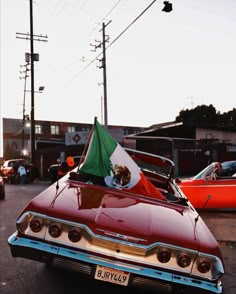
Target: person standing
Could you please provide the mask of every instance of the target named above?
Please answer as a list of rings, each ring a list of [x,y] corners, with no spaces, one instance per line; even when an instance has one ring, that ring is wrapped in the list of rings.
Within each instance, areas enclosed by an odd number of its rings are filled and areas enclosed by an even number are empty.
[[[26,169],[23,162],[20,162],[19,165],[17,172],[18,172],[20,179],[20,184],[26,184],[26,176],[27,174]]]

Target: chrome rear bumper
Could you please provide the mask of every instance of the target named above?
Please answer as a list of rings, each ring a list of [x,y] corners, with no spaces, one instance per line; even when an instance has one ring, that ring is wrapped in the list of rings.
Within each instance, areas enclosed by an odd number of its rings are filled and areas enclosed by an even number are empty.
[[[145,265],[142,266],[130,264],[123,261],[114,261],[110,259],[92,254],[50,244],[35,240],[19,237],[17,235],[17,231],[11,236],[9,237],[8,242],[13,257],[20,257],[46,263],[52,263],[52,265],[58,265],[63,259],[63,267],[67,267],[90,276],[94,276],[96,265],[99,265],[118,270],[129,272],[131,275],[129,286],[148,286],[162,289],[162,291],[166,291],[166,293],[172,293],[173,288],[197,288],[209,291],[213,293],[222,293],[222,287],[220,282],[215,283],[194,278],[171,273],[160,270],[149,268]]]

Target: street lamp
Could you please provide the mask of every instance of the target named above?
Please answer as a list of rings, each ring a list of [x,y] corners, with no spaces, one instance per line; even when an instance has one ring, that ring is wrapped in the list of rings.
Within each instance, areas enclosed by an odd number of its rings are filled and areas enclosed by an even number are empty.
[[[25,128],[28,129],[29,129],[31,124],[30,125],[30,120],[29,115],[24,115],[24,123],[22,133],[23,131],[23,136],[25,137],[25,134],[25,133],[29,133],[27,132],[29,131],[25,132]],[[25,143],[22,147],[22,154],[25,156],[29,156],[29,144],[27,139],[27,146],[25,149]],[[25,138],[24,138],[23,137],[23,141],[25,141]]]
[[[31,111],[30,128],[30,139],[31,155],[31,160],[32,164],[35,164],[35,153],[36,147],[35,140],[36,142],[35,137],[35,120],[33,115],[33,121],[32,118],[32,112],[34,112],[34,108],[33,110],[31,106]],[[44,86],[40,86],[38,89],[38,91],[34,91],[34,93],[43,93],[44,88],[45,88]]]
[[[24,115],[23,123],[23,127],[22,132],[24,136],[24,128],[30,128],[30,149],[31,151],[29,152],[28,150],[28,154],[30,153],[31,161],[33,164],[34,160],[34,156],[32,156],[32,150],[35,151],[35,119],[34,121],[34,125],[32,128],[32,106],[31,109],[31,116],[27,115]],[[43,86],[39,86],[38,91],[34,91],[34,93],[43,93],[43,90],[46,88]],[[22,147],[22,151],[23,155],[26,155],[27,151],[25,149],[23,145]],[[32,130],[34,130],[33,133],[34,139],[32,139]],[[31,92],[31,90],[26,90],[23,92]],[[33,147],[32,145],[33,143]]]

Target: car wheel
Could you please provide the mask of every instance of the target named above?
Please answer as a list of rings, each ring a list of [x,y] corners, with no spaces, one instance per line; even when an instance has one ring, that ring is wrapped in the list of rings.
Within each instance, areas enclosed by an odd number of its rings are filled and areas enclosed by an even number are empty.
[[[14,184],[15,182],[15,177],[12,175],[8,175],[8,183],[10,184]]]
[[[10,177],[10,175],[6,175],[5,179],[6,183],[11,184]]]

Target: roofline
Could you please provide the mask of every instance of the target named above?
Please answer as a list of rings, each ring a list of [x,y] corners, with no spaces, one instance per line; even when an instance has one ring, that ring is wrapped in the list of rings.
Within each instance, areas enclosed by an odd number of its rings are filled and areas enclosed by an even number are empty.
[[[196,141],[196,139],[186,138],[171,137],[167,137],[153,136],[142,136],[130,135],[126,135],[128,136],[124,136],[124,138],[129,139],[137,139],[135,140],[142,139],[147,139],[152,140],[161,139],[171,141],[177,140],[181,141],[179,140],[192,141]]]
[[[147,130],[141,133],[147,133],[152,132],[156,130],[165,129],[170,127],[174,127],[183,125],[183,122],[168,122],[170,123],[165,123],[158,125],[153,125],[152,128]]]

